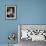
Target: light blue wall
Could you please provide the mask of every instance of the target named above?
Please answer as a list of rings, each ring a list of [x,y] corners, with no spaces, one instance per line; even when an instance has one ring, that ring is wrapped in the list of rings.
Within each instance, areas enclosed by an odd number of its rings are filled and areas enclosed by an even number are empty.
[[[8,34],[11,32],[16,32],[17,35],[17,25],[19,21],[19,17],[18,19],[19,16],[17,14],[17,19],[15,20],[5,20],[5,5],[10,4],[17,5],[17,4],[16,0],[4,0],[0,1],[0,44],[3,44],[8,43]],[[16,38],[16,42],[17,44],[17,40]]]
[[[20,16],[20,23],[23,24],[46,24],[46,0],[24,0],[22,1],[23,0],[19,1],[19,6],[17,7],[20,7],[20,14],[19,12]]]
[[[6,44],[5,43],[7,44],[8,43],[8,39],[7,39],[9,32],[14,32],[15,30],[16,34],[18,32],[17,27],[18,24],[46,24],[46,0],[3,0],[1,1],[0,2],[0,45],[2,43]],[[15,20],[5,20],[5,4],[12,4],[16,5],[17,9],[17,19]],[[17,43],[17,40],[16,41]]]

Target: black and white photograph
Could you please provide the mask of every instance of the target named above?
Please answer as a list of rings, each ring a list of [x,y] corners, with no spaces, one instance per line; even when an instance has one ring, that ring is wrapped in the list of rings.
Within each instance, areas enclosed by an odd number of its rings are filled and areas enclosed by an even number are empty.
[[[16,6],[14,5],[6,5],[6,19],[16,19]]]
[[[33,43],[33,46],[34,46],[35,43],[36,45],[39,44],[39,46],[41,42],[44,43],[42,42],[46,42],[46,25],[37,25],[31,24],[33,25],[29,24],[19,24],[18,27],[18,41],[20,42],[20,46],[31,46]]]

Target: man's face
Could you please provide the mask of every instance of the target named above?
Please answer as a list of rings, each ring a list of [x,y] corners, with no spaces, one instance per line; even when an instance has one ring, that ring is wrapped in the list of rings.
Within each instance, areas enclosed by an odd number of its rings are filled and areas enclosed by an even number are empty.
[[[13,13],[13,9],[11,7],[7,14],[10,15],[14,14]]]

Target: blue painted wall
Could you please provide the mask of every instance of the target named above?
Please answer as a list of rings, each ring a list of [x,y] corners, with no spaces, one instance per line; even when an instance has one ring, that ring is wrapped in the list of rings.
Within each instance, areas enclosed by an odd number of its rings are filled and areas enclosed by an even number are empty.
[[[0,44],[7,44],[8,43],[8,39],[7,38],[9,33],[12,32],[16,32],[16,35],[18,31],[17,26],[19,24],[46,24],[46,0],[1,0],[0,3]],[[5,4],[13,4],[17,6],[17,19],[15,20],[5,20]],[[16,42],[17,44],[17,40],[16,38]]]

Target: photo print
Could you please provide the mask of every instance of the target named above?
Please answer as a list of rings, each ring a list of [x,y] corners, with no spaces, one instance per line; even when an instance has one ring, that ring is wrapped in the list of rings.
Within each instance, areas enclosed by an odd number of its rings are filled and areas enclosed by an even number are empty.
[[[6,19],[16,19],[16,6],[14,5],[6,5]]]

